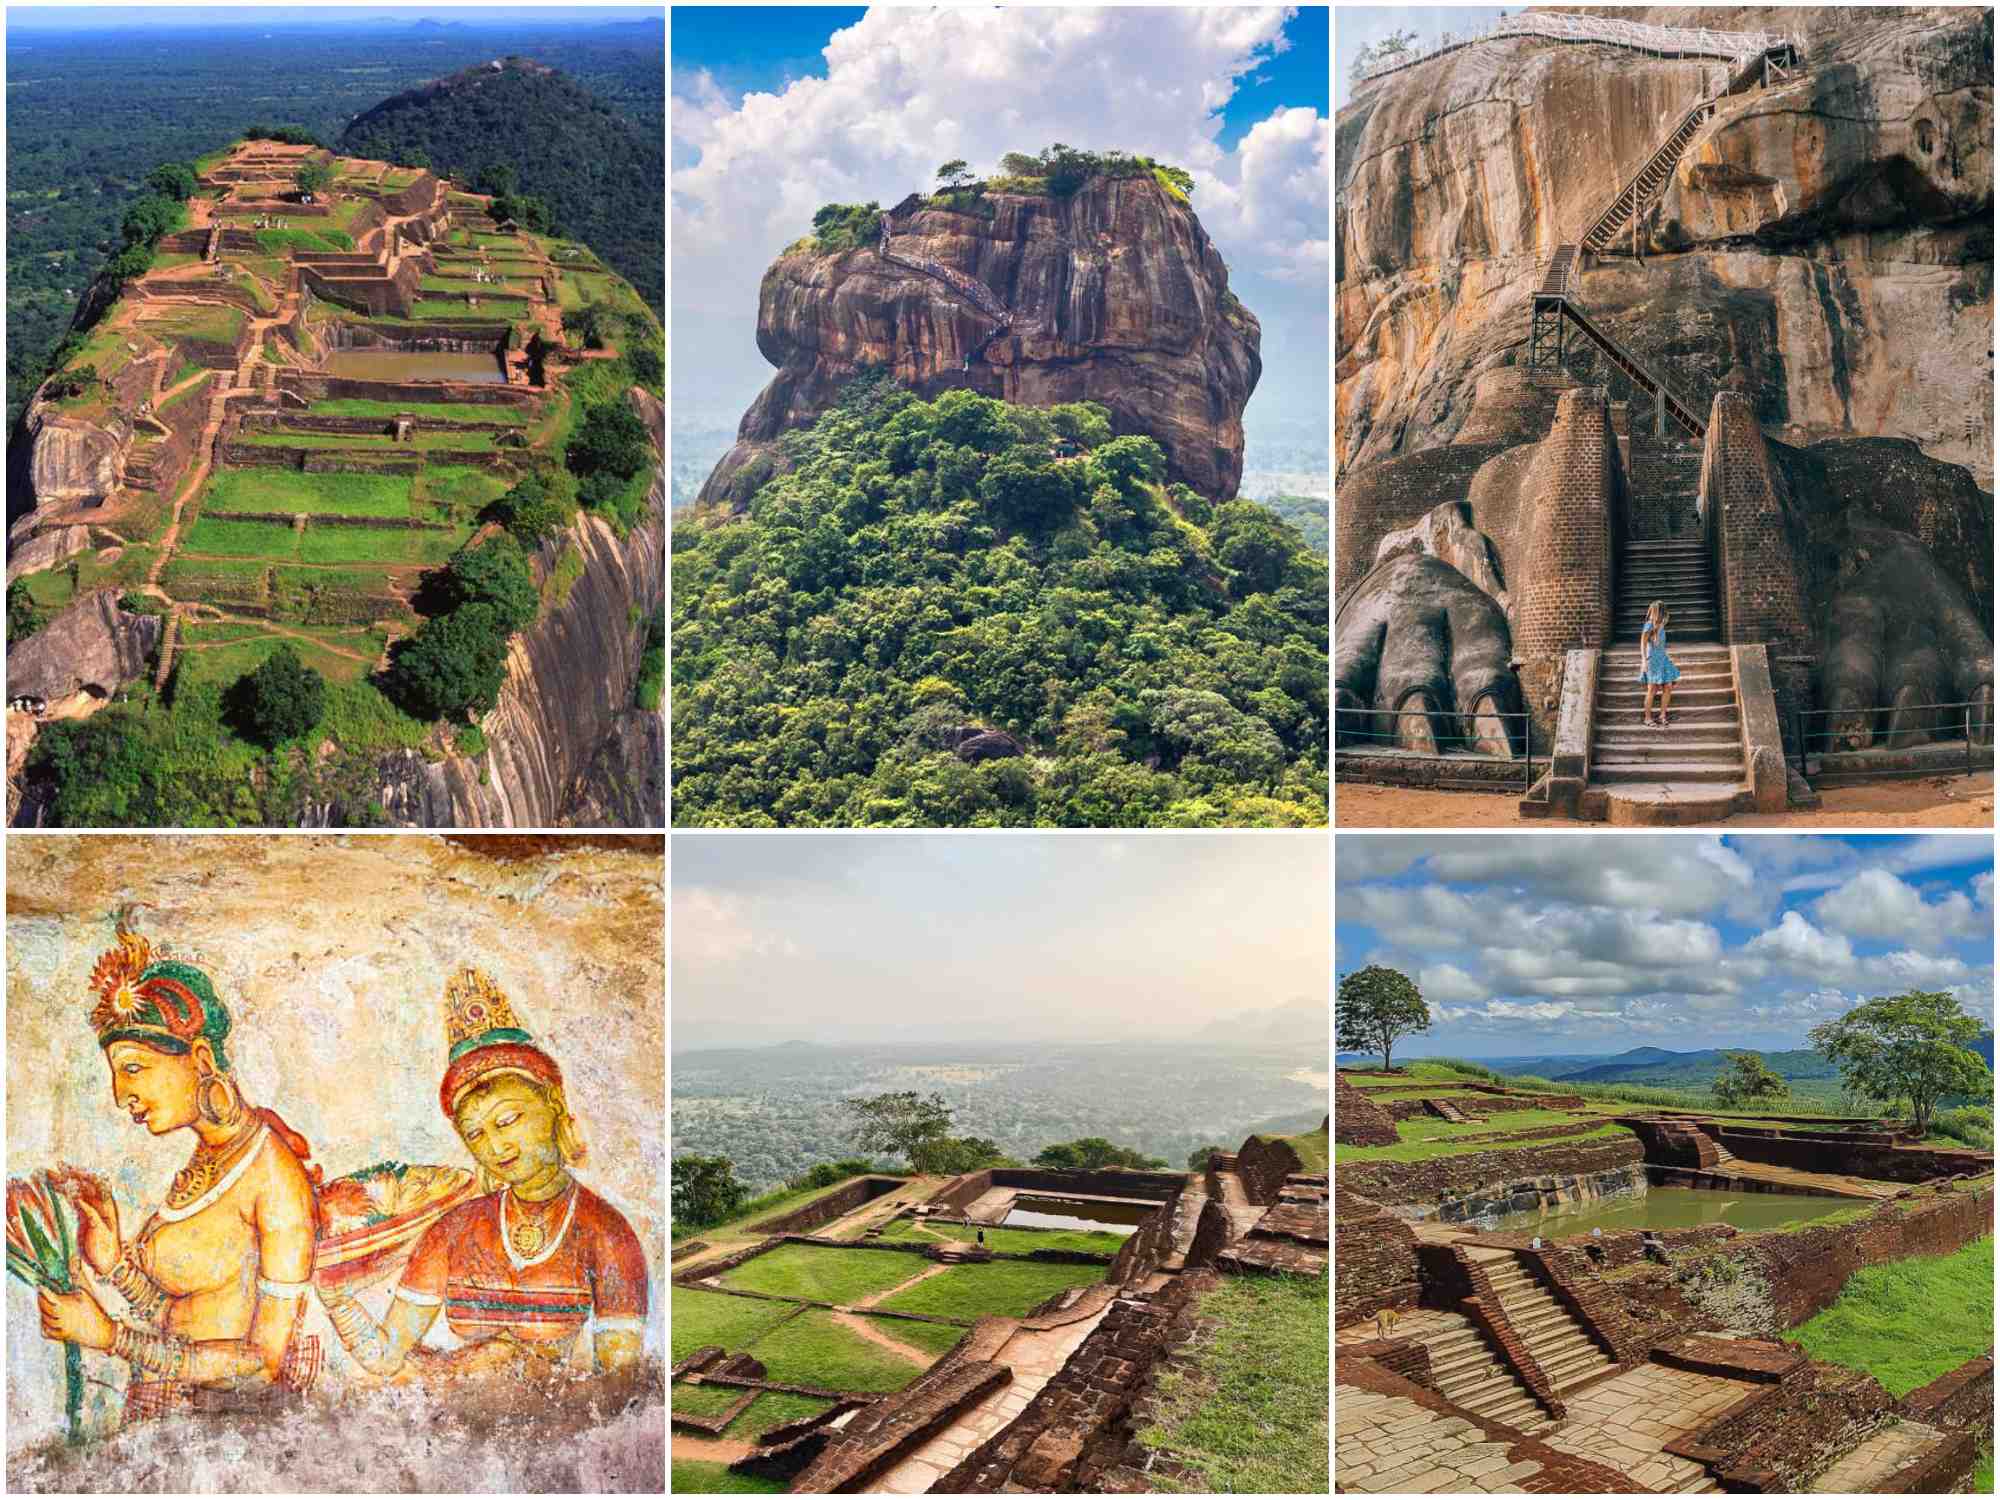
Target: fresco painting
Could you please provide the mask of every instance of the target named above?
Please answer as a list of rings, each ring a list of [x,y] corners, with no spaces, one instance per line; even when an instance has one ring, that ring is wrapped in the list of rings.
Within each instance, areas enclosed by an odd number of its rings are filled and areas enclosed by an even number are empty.
[[[482,836],[436,838],[56,838],[18,846],[9,865],[8,1477],[14,1490],[657,1491],[664,1470],[662,1112],[663,946],[659,839]]]

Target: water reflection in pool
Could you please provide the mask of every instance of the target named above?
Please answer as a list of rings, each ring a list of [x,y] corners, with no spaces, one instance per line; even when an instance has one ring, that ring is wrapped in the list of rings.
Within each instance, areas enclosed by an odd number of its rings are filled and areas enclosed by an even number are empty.
[[[1002,1224],[1009,1227],[1083,1230],[1128,1235],[1157,1207],[1150,1204],[1127,1204],[1021,1194],[1016,1197]]]
[[[1501,1231],[1538,1233],[1546,1238],[1564,1238],[1600,1229],[1608,1233],[1615,1230],[1688,1228],[1711,1223],[1726,1223],[1747,1232],[1821,1218],[1839,1210],[1865,1206],[1863,1200],[1819,1195],[1800,1195],[1660,1187],[1639,1196],[1600,1200],[1544,1213],[1529,1211],[1507,1214],[1480,1224]]]
[[[501,383],[505,374],[497,357],[489,353],[392,351],[368,349],[332,351],[326,362],[327,373],[341,378],[375,381],[448,381]]]

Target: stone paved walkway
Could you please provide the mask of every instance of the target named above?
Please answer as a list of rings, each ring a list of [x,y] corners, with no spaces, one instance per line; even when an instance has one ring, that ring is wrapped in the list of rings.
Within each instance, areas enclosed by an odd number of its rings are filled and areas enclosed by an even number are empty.
[[[1525,1483],[1543,1470],[1543,1464],[1528,1460],[1510,1463],[1506,1455],[1512,1443],[1486,1440],[1481,1428],[1462,1418],[1445,1416],[1402,1397],[1384,1395],[1342,1385],[1336,1389],[1335,1481],[1342,1490],[1375,1493],[1527,1493]]]
[[[1635,1481],[1657,1492],[1683,1491],[1707,1478],[1702,1465],[1664,1453],[1665,1444],[1708,1423],[1723,1410],[1763,1387],[1753,1382],[1646,1364],[1610,1378],[1566,1398],[1568,1419],[1539,1434],[1543,1442],[1556,1449],[1620,1468]]]
[[[1866,1494],[1876,1492],[1874,1486],[1913,1460],[1944,1437],[1939,1430],[1925,1424],[1906,1420],[1898,1424],[1882,1428],[1841,1459],[1812,1484],[1811,1493]]]
[[[1014,1420],[1102,1320],[1111,1303],[1095,1314],[1073,1323],[1046,1330],[1017,1329],[992,1359],[1011,1368],[1013,1379],[958,1415],[954,1422],[890,1468],[869,1486],[869,1493],[923,1494],[967,1455]]]
[[[1432,1334],[1448,1332],[1466,1326],[1466,1319],[1459,1314],[1420,1308],[1404,1310],[1393,1328],[1385,1335],[1390,1338],[1414,1338],[1420,1341]],[[1369,1342],[1378,1338],[1376,1320],[1372,1317],[1337,1330],[1336,1341],[1341,1344]]]

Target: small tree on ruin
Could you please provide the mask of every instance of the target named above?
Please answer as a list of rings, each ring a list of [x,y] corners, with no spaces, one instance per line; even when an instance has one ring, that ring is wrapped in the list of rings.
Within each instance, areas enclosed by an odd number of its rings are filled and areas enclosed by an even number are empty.
[[[1768,1069],[1759,1053],[1751,1051],[1729,1051],[1724,1054],[1725,1064],[1712,1084],[1712,1094],[1718,1104],[1734,1107],[1787,1098],[1790,1093],[1789,1086],[1781,1076]]]
[[[671,1204],[674,1221],[681,1227],[702,1228],[723,1222],[736,1212],[747,1196],[747,1189],[733,1177],[733,1162],[727,1157],[689,1154],[674,1158],[671,1167]]]
[[[1813,1047],[1835,1064],[1851,1091],[1889,1107],[1907,1099],[1917,1131],[1928,1135],[1938,1103],[1949,1095],[1990,1095],[1994,1081],[1988,1067],[1966,1046],[1982,1033],[1981,1022],[1963,1013],[1957,998],[1944,992],[1914,992],[1867,1001],[1836,1020],[1816,1027],[1808,1034]]]
[[[1403,1036],[1429,1030],[1431,1015],[1416,983],[1399,971],[1375,964],[1341,978],[1335,1006],[1335,1033],[1339,1047],[1380,1051],[1384,1071],[1389,1071],[1392,1045]]]

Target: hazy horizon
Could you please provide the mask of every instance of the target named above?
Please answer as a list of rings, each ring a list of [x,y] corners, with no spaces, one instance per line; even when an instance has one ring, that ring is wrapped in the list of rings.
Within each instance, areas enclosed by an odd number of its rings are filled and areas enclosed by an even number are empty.
[[[644,20],[664,14],[661,5],[406,6],[361,4],[298,6],[54,6],[8,7],[6,19],[9,31],[68,34],[130,28],[149,30],[197,30],[258,27],[283,29],[380,23],[413,24],[426,20],[473,29],[498,29],[525,25],[576,26],[580,24]]]
[[[672,1049],[681,1052],[804,1041],[832,1046],[877,1046],[887,1043],[982,1045],[1193,1039],[1208,1025],[1283,1009],[1282,1030],[1328,1026],[1328,852],[1324,839],[1249,834],[1161,837],[1130,833],[983,834],[790,833],[777,838],[676,833],[672,841]],[[1325,1066],[1325,1041],[1300,1063]]]

